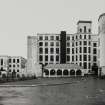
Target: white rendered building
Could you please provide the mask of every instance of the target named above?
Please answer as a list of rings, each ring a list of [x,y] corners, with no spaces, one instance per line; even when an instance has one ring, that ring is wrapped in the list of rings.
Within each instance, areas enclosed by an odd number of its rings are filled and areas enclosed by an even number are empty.
[[[99,25],[98,29],[99,27],[99,34],[98,32],[99,36],[99,46],[100,54],[99,58],[100,62],[100,67],[103,75],[104,73],[105,75],[105,13],[104,13],[100,15],[98,21]]]

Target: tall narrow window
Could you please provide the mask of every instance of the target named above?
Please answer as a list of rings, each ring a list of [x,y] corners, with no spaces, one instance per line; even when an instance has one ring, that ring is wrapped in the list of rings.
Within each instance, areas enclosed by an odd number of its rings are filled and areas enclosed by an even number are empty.
[[[56,48],[56,53],[59,54],[59,48]]]
[[[1,59],[1,65],[3,65],[3,59]]]
[[[84,26],[84,33],[86,33],[86,26]]]
[[[48,40],[48,36],[45,36],[45,40]]]
[[[41,54],[39,57],[39,61],[43,61],[43,56]]]
[[[54,56],[51,55],[50,57],[50,61],[54,61]]]
[[[67,55],[67,61],[70,61],[70,57],[71,56]]]
[[[39,48],[39,54],[42,54],[43,52],[43,48]]]
[[[50,48],[50,53],[54,54],[52,53],[54,53],[54,48]]]
[[[84,47],[84,53],[87,53],[87,47]]]
[[[43,37],[41,36],[39,36],[39,40],[43,40]]]
[[[87,69],[87,64],[88,63],[84,62],[84,69]]]
[[[48,61],[48,55],[45,56],[45,61]]]
[[[45,54],[48,54],[48,48],[45,48]]]
[[[87,61],[87,55],[84,55],[84,61]]]
[[[57,54],[56,58],[56,61],[59,61],[59,56]]]
[[[67,48],[67,54],[70,54],[70,48]]]
[[[80,55],[80,61],[82,61],[82,55]]]

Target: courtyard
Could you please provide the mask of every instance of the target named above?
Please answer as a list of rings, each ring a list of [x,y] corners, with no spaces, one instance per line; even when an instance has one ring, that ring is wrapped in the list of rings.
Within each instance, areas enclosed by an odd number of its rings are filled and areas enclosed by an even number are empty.
[[[105,105],[105,80],[103,79],[94,78],[90,77],[80,77],[76,78],[43,78],[32,80],[17,82],[13,82],[1,84],[0,91],[0,105],[44,105],[42,104],[47,105]],[[6,85],[10,85],[8,86],[6,88]],[[48,84],[49,85],[44,85],[44,84]],[[16,85],[14,88],[13,85]],[[24,86],[27,85],[27,87]],[[21,87],[22,86],[24,87]]]

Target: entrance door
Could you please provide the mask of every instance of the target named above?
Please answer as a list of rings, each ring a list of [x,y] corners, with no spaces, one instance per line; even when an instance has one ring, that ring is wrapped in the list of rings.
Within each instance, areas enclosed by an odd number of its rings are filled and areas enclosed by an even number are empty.
[[[97,65],[93,65],[92,67],[93,75],[98,76],[98,66]]]

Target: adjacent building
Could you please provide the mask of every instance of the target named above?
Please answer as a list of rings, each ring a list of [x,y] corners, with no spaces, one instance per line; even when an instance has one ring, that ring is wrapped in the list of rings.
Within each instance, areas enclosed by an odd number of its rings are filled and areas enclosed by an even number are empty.
[[[0,77],[8,77],[6,76],[13,78],[19,78],[27,76],[26,64],[27,60],[25,58],[18,56],[0,56]]]

